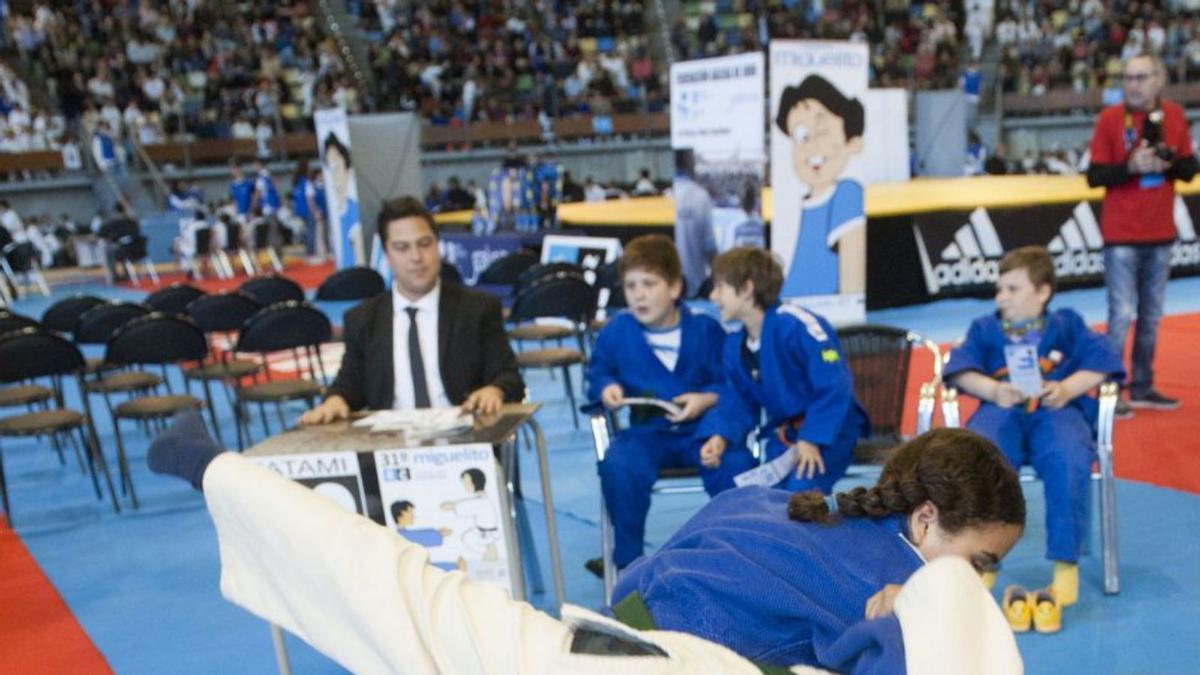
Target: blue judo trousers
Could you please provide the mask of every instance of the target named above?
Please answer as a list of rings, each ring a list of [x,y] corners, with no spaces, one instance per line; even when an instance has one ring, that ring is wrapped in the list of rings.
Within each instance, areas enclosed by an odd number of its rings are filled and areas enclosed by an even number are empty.
[[[693,423],[673,424],[660,415],[645,417],[640,410],[633,410],[631,426],[617,434],[599,467],[601,487],[614,531],[613,563],[622,568],[644,553],[645,520],[650,506],[652,488],[662,467],[698,467],[706,490],[711,496],[734,486],[733,477],[756,465],[744,442],[752,427],[744,425],[741,415],[732,414],[733,396],[724,386],[720,358],[724,332],[715,320],[680,307],[681,342],[674,370],[668,370],[649,345],[643,327],[630,312],[619,313],[600,333],[588,368],[588,394],[591,401],[599,400],[602,390],[613,383],[620,384],[626,397],[648,397],[668,400],[687,392],[717,393],[719,402]],[[698,451],[711,436],[720,434],[728,443],[717,468],[701,467]]]
[[[1046,507],[1047,559],[1076,563],[1087,532],[1090,476],[1095,454],[1094,428],[1097,409],[1096,399],[1084,394],[1059,410],[1037,406],[1031,411],[1021,405],[1005,408],[984,401],[965,426],[994,442],[1015,469],[1028,462],[1043,482]],[[1067,308],[1045,313],[1042,327],[1010,338],[998,313],[973,320],[963,344],[953,350],[943,373],[948,381],[961,372],[973,371],[1006,380],[1004,347],[1012,343],[1036,344],[1044,381],[1061,380],[1081,370],[1101,372],[1116,380],[1124,377],[1123,366],[1102,337],[1091,331],[1078,313]]]
[[[852,377],[840,348],[835,331],[825,319],[796,305],[785,303],[766,309],[755,363],[748,352],[746,330],[730,334],[725,341],[722,361],[730,387],[736,392],[741,424],[751,426],[758,420],[760,406],[766,410],[768,422],[764,433],[771,434],[766,449],[766,461],[776,458],[789,448],[778,438],[780,427],[789,444],[802,440],[812,443],[820,449],[826,472],[808,478],[798,478],[793,470],[777,487],[794,491],[817,488],[827,495],[849,467],[857,441],[870,433],[869,419],[854,395]]]
[[[924,562],[905,537],[904,515],[876,519],[846,517],[830,525],[795,522],[788,518],[789,491],[752,486],[724,492],[706,505],[655,553],[636,561],[622,573],[614,590],[614,603],[637,590],[659,630],[687,632],[725,646],[753,661],[773,666],[812,665],[844,672],[905,673],[903,641],[897,617],[863,620],[867,600],[887,584],[903,584]]]

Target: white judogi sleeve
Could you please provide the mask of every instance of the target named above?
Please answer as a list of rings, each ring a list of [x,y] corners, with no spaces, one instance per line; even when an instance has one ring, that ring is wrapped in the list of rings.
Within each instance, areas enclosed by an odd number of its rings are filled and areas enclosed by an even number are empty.
[[[911,674],[950,675],[969,673],[980,675],[1012,675],[1023,673],[1023,665],[1013,633],[996,602],[972,567],[961,558],[941,557],[923,566],[908,579],[894,604],[894,611],[901,625],[907,672]]]
[[[204,476],[204,493],[217,530],[222,568],[221,587],[224,597],[300,637],[354,673],[542,674],[547,673],[662,675],[704,672],[755,675],[761,671],[729,650],[690,635],[659,631],[635,632],[579,608],[564,609],[567,619],[561,623],[524,603],[510,600],[502,589],[471,582],[461,572],[444,572],[427,564],[425,549],[366,519],[345,511],[331,501],[240,456],[225,452],[211,463]],[[670,656],[595,656],[571,654],[572,623],[581,620],[600,623],[659,647]]]

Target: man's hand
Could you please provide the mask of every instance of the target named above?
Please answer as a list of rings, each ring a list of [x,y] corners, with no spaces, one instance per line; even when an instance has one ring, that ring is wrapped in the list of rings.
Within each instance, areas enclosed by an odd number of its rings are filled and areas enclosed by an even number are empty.
[[[338,395],[332,395],[320,405],[304,413],[298,420],[299,426],[312,426],[325,424],[348,418],[350,411],[346,400]]]
[[[503,404],[503,392],[499,387],[492,385],[487,385],[472,392],[460,407],[462,411],[486,416],[496,414]]]
[[[715,405],[719,397],[713,393],[688,392],[675,397],[671,400],[682,408],[681,413],[677,416],[668,414],[665,418],[674,423],[679,423],[689,421],[697,418],[714,405]]]
[[[874,619],[888,616],[892,614],[895,600],[902,589],[902,586],[897,584],[889,584],[869,598],[866,606],[865,615],[865,619]]]
[[[721,435],[712,435],[700,449],[700,460],[703,467],[710,468],[717,468],[720,464],[721,458],[727,447],[727,442]]]
[[[799,458],[795,474],[797,478],[811,479],[817,474],[825,474],[825,468],[819,447],[806,441],[801,440],[794,443],[799,453]]]
[[[1074,397],[1067,386],[1062,381],[1046,381],[1043,385],[1040,405],[1052,409],[1060,409],[1067,405]]]
[[[1149,146],[1144,139],[1140,143],[1131,153],[1127,165],[1128,171],[1132,174],[1145,174],[1164,173],[1171,165],[1157,156],[1155,148]]]
[[[601,393],[601,401],[604,406],[610,410],[616,410],[621,406],[624,399],[624,394],[623,389],[620,384],[614,383],[605,387]]]
[[[1020,389],[1008,382],[1001,381],[997,381],[992,396],[992,402],[1001,408],[1010,408],[1023,402],[1027,397]]]

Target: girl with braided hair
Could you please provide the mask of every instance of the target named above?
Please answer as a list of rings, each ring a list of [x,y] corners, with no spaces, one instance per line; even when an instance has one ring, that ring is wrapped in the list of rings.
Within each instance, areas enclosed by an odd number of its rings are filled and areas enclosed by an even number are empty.
[[[876,485],[826,497],[815,491],[793,492],[754,486],[727,491],[714,498],[653,555],[635,560],[620,577],[613,597],[618,618],[632,607],[646,615],[656,628],[690,633],[723,645],[753,661],[774,666],[804,664],[845,671],[878,668],[880,672],[896,672],[894,645],[900,642],[900,625],[890,611],[900,585],[927,562],[947,556],[966,560],[980,573],[993,569],[1021,536],[1025,521],[1025,504],[1017,475],[992,443],[967,429],[937,429],[901,445],[887,463]],[[880,649],[854,651],[855,662],[844,661],[847,641],[873,640]],[[863,658],[894,659],[884,663],[865,664]]]

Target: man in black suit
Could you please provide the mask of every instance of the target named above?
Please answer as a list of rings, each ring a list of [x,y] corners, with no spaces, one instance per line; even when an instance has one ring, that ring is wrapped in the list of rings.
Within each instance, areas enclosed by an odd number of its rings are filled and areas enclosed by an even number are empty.
[[[377,220],[394,280],[392,291],[367,300],[345,315],[345,352],[341,367],[324,403],[301,416],[301,425],[315,425],[346,418],[352,410],[367,408],[377,410],[459,405],[465,410],[485,415],[495,413],[504,402],[521,401],[525,388],[503,327],[500,303],[495,297],[440,280],[441,263],[434,219],[417,198],[403,197],[385,202]]]

